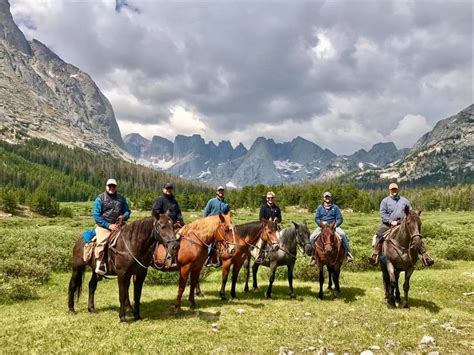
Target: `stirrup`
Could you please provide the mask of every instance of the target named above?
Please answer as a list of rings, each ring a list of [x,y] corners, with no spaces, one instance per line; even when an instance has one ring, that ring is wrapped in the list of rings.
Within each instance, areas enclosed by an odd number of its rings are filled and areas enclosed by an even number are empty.
[[[316,263],[316,258],[313,256],[312,255],[310,262],[310,264],[308,265],[312,266],[316,266],[317,262]]]
[[[353,257],[351,253],[349,252],[347,252],[346,258],[347,262],[351,262],[353,261]]]
[[[422,255],[422,261],[425,267],[426,266],[432,266],[434,264],[434,260],[426,253]]]
[[[95,273],[102,276],[107,274],[107,268],[106,264],[102,262],[99,260],[97,260],[95,271]]]
[[[369,259],[368,257],[368,261],[370,265],[375,267],[376,266],[378,265],[379,261],[379,255],[377,254],[373,254]]]
[[[213,266],[213,263],[210,261],[212,261],[210,256],[208,256],[205,262],[204,266],[208,267]]]

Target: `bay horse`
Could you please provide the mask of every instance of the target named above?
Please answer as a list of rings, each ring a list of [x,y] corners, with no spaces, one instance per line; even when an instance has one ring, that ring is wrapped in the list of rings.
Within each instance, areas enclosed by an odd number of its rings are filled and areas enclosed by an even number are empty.
[[[293,286],[293,271],[297,256],[298,245],[302,250],[310,246],[309,242],[310,232],[306,223],[298,224],[294,222],[292,226],[283,229],[277,232],[277,237],[279,245],[278,250],[270,251],[262,264],[254,262],[252,267],[253,285],[254,290],[258,289],[257,276],[258,269],[261,264],[270,268],[270,272],[269,285],[266,292],[266,298],[272,298],[272,288],[275,277],[277,267],[286,265],[288,272],[289,294],[290,298],[295,298]],[[246,271],[244,291],[248,293],[249,289],[248,285],[250,270],[250,263],[251,259],[249,256],[244,265]],[[259,253],[258,249],[261,243],[259,240],[256,248],[251,251],[251,255],[256,259]]]
[[[401,301],[398,284],[399,276],[401,271],[405,271],[405,278],[403,286],[404,292],[404,302],[403,307],[408,309],[408,293],[410,285],[410,279],[418,258],[417,246],[421,241],[421,218],[420,220],[421,211],[410,210],[409,206],[405,206],[405,215],[400,224],[399,228],[389,230],[388,236],[383,243],[382,252],[384,261],[380,263],[382,271],[386,298],[389,306],[395,307],[397,302]]]
[[[236,297],[236,291],[235,291],[238,275],[241,268],[246,260],[250,255],[249,249],[254,246],[260,240],[271,246],[272,250],[277,250],[279,247],[276,228],[276,224],[274,222],[264,219],[260,220],[262,221],[251,222],[239,225],[236,226],[236,232],[239,238],[236,246],[236,250],[234,254],[230,255],[221,249],[220,254],[223,262],[222,269],[222,281],[221,288],[219,293],[222,300],[226,300],[225,288],[230,270],[230,267],[233,266],[232,271],[232,282],[230,295],[232,299]]]
[[[334,297],[338,298],[340,294],[340,288],[339,279],[341,267],[345,258],[346,252],[341,240],[336,234],[336,221],[333,222],[321,224],[321,231],[315,242],[314,252],[316,261],[319,271],[319,276],[320,290],[318,296],[321,300],[323,297],[324,273],[324,266],[327,267],[330,286],[331,291],[331,280],[333,280],[335,288]]]
[[[167,214],[157,214],[153,216],[144,218],[122,226],[118,232],[111,234],[110,239],[117,235],[116,244],[108,249],[108,269],[111,275],[116,275],[118,281],[120,306],[119,317],[122,322],[126,321],[125,310],[129,303],[129,288],[132,275],[134,276],[134,301],[133,314],[135,320],[140,320],[140,302],[143,283],[147,274],[147,268],[151,262],[154,247],[158,244],[165,244],[164,240],[175,238],[172,220]],[[88,312],[95,312],[94,297],[99,278],[95,271],[95,259],[94,255],[87,263],[83,259],[83,242],[82,237],[74,244],[72,263],[72,275],[69,283],[68,298],[68,309],[74,313],[74,298],[80,296],[86,265],[91,266],[92,274],[89,284]]]
[[[191,277],[189,299],[191,309],[196,308],[195,295],[195,290],[198,283],[200,273],[207,257],[208,253],[208,247],[214,239],[217,245],[221,245],[230,256],[235,252],[236,240],[235,228],[232,221],[232,211],[227,214],[214,215],[199,219],[186,225],[180,229],[179,248],[176,260],[179,268],[179,284],[175,307],[177,311],[181,309],[181,301],[189,274]],[[156,249],[154,257],[156,261],[164,256],[156,255],[159,249]]]

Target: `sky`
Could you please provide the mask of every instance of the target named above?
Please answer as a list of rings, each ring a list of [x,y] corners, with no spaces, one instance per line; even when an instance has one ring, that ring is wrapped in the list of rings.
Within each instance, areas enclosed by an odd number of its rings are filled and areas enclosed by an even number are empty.
[[[473,103],[473,6],[471,1],[277,1],[142,1],[124,0],[110,1],[10,0],[14,20],[29,39],[39,39],[63,59],[89,74],[112,104],[122,135],[137,132],[148,138],[157,135],[173,140],[177,134],[199,134],[207,141],[230,140],[234,146],[240,142],[249,147],[257,137],[264,136],[282,142],[301,136],[338,154],[350,154],[361,148],[368,149],[377,142],[394,141],[398,148],[410,147],[439,120],[455,114]]]

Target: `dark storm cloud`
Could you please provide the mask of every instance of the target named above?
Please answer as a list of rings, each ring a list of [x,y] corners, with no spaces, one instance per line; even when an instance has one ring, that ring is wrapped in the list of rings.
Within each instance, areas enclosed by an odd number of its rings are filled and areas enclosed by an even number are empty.
[[[231,139],[242,134],[249,144],[259,134],[252,128],[268,126],[267,135],[285,139],[278,126],[284,127],[287,135],[301,135],[338,152],[349,152],[373,143],[373,139],[389,139],[395,136],[400,146],[414,144],[393,133],[406,115],[420,115],[427,119],[416,118],[420,130],[433,126],[436,121],[462,109],[472,102],[472,8],[470,2],[333,2],[294,3],[270,2],[266,3],[230,2],[159,2],[117,1],[115,9],[111,2],[48,3],[47,8],[32,0],[18,1],[12,3],[14,16],[32,25],[22,29],[31,37],[36,37],[56,50],[61,57],[89,73],[112,102],[118,121],[146,125],[166,124],[174,107],[179,106],[195,114],[208,129],[207,139]],[[314,128],[330,124],[334,134],[348,140],[343,148]],[[406,130],[410,117],[403,121]]]

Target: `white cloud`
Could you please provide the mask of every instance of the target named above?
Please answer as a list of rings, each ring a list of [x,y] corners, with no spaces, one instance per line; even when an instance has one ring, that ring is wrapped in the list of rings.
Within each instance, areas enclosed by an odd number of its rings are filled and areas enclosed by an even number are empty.
[[[415,142],[424,134],[431,130],[432,128],[427,122],[426,118],[421,115],[416,115],[408,114],[399,121],[397,127],[391,132],[389,136],[394,142],[398,148],[412,147]]]

